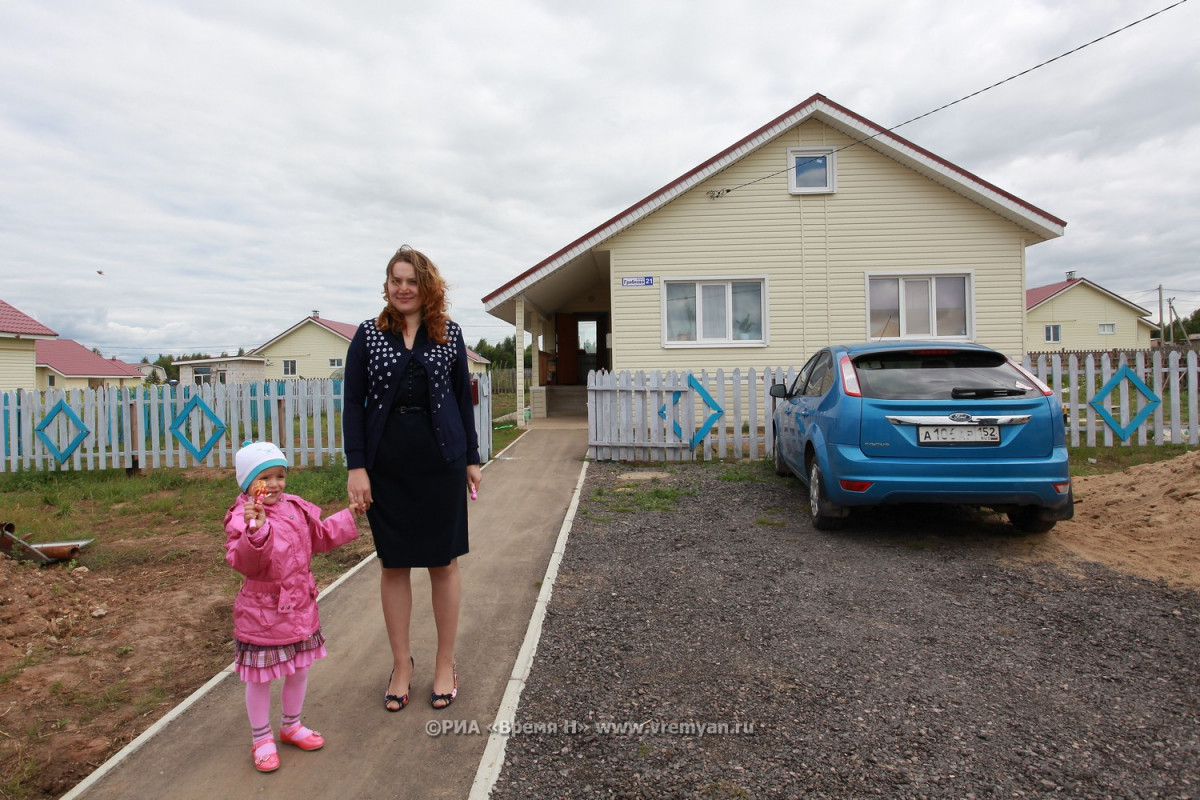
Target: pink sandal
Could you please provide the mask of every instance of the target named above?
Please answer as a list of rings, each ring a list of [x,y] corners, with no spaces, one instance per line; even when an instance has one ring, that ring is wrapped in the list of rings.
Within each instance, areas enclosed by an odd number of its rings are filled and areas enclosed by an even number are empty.
[[[308,736],[302,739],[293,738],[286,729],[280,729],[280,738],[281,742],[295,746],[302,750],[309,751],[320,749],[325,743],[323,736],[318,732],[314,730],[310,732]]]
[[[277,751],[263,756],[256,755],[258,748],[263,745],[274,742],[274,738],[269,738],[256,745],[251,745],[251,754],[255,768],[260,772],[266,773],[276,771],[280,766],[280,761]]]

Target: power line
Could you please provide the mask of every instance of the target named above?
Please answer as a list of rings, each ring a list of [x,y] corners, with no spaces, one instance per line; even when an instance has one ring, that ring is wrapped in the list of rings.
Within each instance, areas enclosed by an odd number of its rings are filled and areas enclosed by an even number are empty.
[[[1125,31],[1189,1],[1177,0],[1178,1],[1099,37],[997,82],[933,109],[896,125],[833,150],[829,153],[799,162],[788,167],[731,188],[708,191],[710,199],[717,199],[731,192],[790,171],[800,164],[822,158],[863,143],[949,108],[1005,84]]]

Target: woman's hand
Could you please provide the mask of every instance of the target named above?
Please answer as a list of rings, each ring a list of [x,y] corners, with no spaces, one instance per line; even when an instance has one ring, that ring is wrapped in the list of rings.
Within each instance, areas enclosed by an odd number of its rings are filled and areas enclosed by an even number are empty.
[[[468,490],[473,500],[477,495],[478,489],[480,485],[482,475],[480,465],[477,464],[467,465],[467,478]]]
[[[373,501],[369,476],[365,468],[355,468],[348,471],[347,489],[349,506],[356,513],[365,513]]]

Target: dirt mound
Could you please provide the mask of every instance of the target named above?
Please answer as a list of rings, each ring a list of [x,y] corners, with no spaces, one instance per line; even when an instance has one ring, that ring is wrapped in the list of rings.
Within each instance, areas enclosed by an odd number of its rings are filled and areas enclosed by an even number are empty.
[[[1172,459],[1133,467],[1122,472],[1073,479],[1077,510],[1074,519],[1059,523],[1049,534],[1030,536],[1024,544],[1033,546],[1030,555],[1040,559],[1096,561],[1117,570],[1152,579],[1162,579],[1174,585],[1200,590],[1200,451],[1193,451]]]

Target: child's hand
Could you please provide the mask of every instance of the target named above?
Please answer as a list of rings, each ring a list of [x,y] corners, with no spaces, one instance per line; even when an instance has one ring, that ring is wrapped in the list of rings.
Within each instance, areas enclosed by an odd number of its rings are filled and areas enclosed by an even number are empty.
[[[367,509],[366,503],[359,503],[351,502],[348,506],[353,515],[357,517],[365,514]]]
[[[254,498],[245,502],[244,509],[244,520],[248,530],[253,531],[260,528],[264,525],[266,520],[265,509],[260,499]]]

